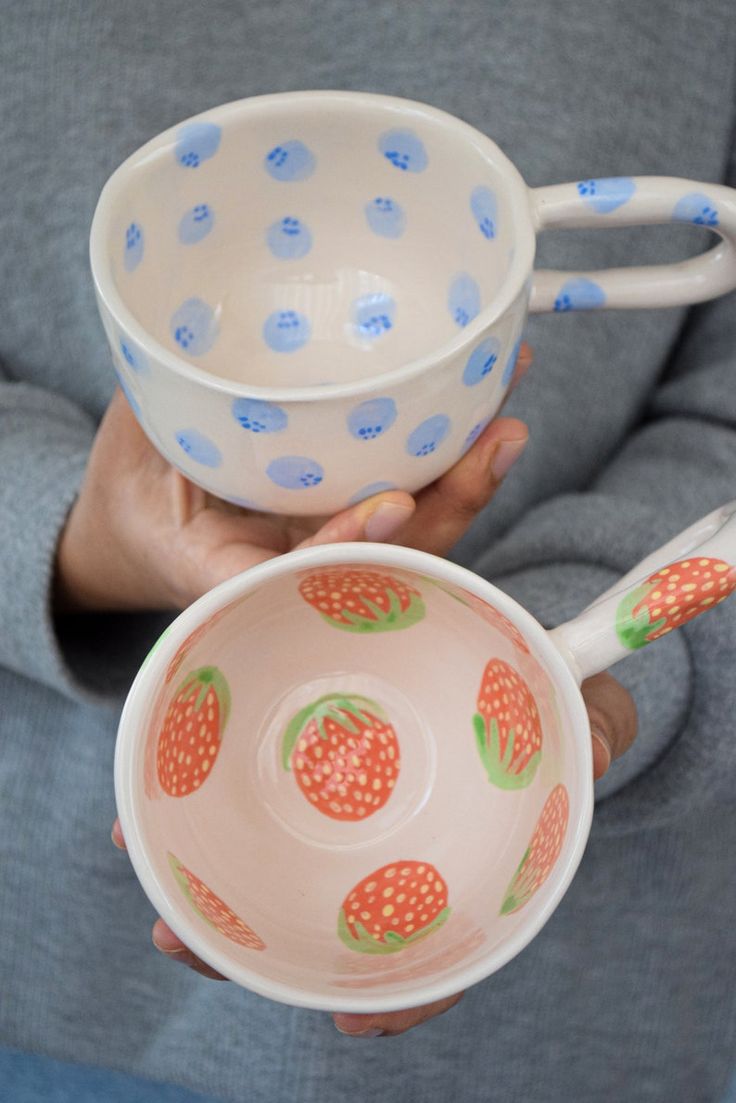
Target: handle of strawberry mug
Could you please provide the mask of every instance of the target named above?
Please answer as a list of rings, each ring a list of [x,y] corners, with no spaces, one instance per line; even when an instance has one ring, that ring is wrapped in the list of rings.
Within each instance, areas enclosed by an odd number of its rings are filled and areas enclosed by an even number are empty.
[[[626,226],[671,223],[693,223],[719,234],[721,242],[699,256],[678,263],[583,272],[540,270],[534,272],[529,309],[532,313],[595,309],[668,307],[704,301],[736,289],[736,190],[725,186],[667,177],[616,177],[528,189],[536,232],[551,228]]]
[[[602,670],[718,604],[736,590],[736,500],[706,516],[646,558],[576,617],[551,631],[550,636],[580,681]]]

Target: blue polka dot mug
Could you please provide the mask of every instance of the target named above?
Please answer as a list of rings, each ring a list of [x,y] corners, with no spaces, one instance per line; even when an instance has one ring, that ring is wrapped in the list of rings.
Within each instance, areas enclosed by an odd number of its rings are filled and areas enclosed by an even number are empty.
[[[385,488],[416,490],[436,479],[468,449],[498,409],[511,381],[527,313],[671,306],[711,299],[736,287],[736,192],[723,186],[659,177],[589,179],[529,189],[512,163],[488,137],[448,114],[426,105],[365,93],[320,91],[268,95],[220,106],[151,140],[116,170],[102,191],[91,230],[91,261],[99,307],[119,381],[139,421],[158,450],[188,478],[216,496],[250,508],[292,515],[329,514]],[[533,271],[536,233],[550,227],[601,227],[670,222],[693,222],[721,238],[708,252],[678,264],[591,272]]]

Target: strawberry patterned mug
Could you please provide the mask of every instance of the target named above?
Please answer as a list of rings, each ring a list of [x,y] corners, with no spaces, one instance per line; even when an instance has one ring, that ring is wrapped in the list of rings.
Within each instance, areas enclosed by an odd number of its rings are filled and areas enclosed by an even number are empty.
[[[289,515],[328,514],[387,488],[417,491],[458,461],[498,410],[511,381],[527,313],[670,306],[710,299],[736,287],[736,191],[723,186],[663,177],[589,179],[529,189],[511,161],[487,136],[443,111],[418,103],[367,93],[318,91],[261,96],[214,108],[152,139],[116,170],[102,191],[91,229],[91,262],[100,313],[121,387],[154,446],[193,482],[236,505]],[[533,271],[536,233],[548,228],[616,226],[682,222],[700,225],[722,238],[709,252],[678,264],[592,272]]]
[[[552,914],[572,880],[586,845],[593,809],[592,757],[589,723],[579,686],[586,678],[724,601],[736,588],[736,502],[711,514],[649,557],[573,620],[549,632],[501,590],[456,565],[412,549],[378,544],[327,545],[291,553],[234,577],[202,597],[176,619],[141,666],[120,720],[115,759],[115,798],[131,861],[154,907],[190,949],[219,972],[261,995],[307,1008],[363,1012],[393,1010],[438,1000],[485,978],[523,949]]]

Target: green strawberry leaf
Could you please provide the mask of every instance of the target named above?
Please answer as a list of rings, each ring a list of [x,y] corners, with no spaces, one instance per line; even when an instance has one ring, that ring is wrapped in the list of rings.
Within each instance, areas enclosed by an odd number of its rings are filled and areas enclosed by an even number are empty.
[[[488,771],[488,778],[491,783],[505,790],[513,791],[525,788],[533,781],[541,761],[541,751],[536,751],[529,760],[524,769],[517,774],[505,772],[498,762],[492,763]]]
[[[502,915],[507,915],[512,913],[519,909],[527,900],[520,900],[510,891],[503,901],[499,914]]]
[[[522,771],[518,773],[510,772],[513,755],[514,735],[514,730],[510,730],[503,757],[501,756],[499,731],[497,721],[493,717],[490,722],[488,743],[483,757],[489,782],[500,788],[507,790],[516,790],[527,787],[533,780],[541,760],[541,750],[536,751]]]
[[[473,715],[473,726],[475,734],[478,751],[485,769],[487,770],[487,734],[485,721],[479,713]]]
[[[325,721],[329,718],[348,734],[355,735],[359,733],[360,729],[359,725],[355,723],[356,718],[351,709],[335,704],[334,704],[319,712],[318,719],[318,726],[320,735],[323,740],[327,740],[328,736],[325,727]]]
[[[650,619],[650,612],[646,606],[635,614],[635,610],[646,598],[653,589],[653,584],[641,584],[628,592],[619,604],[616,613],[615,627],[618,638],[625,648],[632,650],[638,650],[649,642],[649,636],[665,623],[665,617],[653,624]]]
[[[394,947],[388,946],[377,940],[372,938],[364,926],[359,923],[355,924],[357,938],[353,935],[348,925],[344,910],[341,907],[338,917],[338,936],[345,945],[352,950],[364,953],[381,955],[393,951]]]
[[[343,694],[327,694],[312,702],[296,713],[289,723],[284,734],[282,746],[282,764],[284,769],[290,770],[289,763],[295,746],[303,730],[312,719],[316,720],[320,737],[324,740],[328,739],[324,724],[326,718],[331,718],[347,732],[353,734],[358,734],[360,729],[355,723],[355,719],[372,728],[371,716],[362,710],[356,702],[370,707],[371,713],[380,718],[386,717],[382,709],[368,698]]]
[[[505,773],[510,769],[512,763],[515,744],[515,728],[510,728],[508,734],[504,753],[501,759],[501,766]]]
[[[207,668],[210,676],[210,682],[219,702],[220,710],[220,735],[223,734],[229,718],[231,710],[231,695],[227,681],[221,671],[216,667]]]
[[[193,706],[196,713],[200,710],[205,702],[208,691],[211,687],[217,696],[220,709],[220,735],[224,730],[231,711],[231,697],[228,684],[224,676],[216,666],[208,666],[192,671],[183,679],[175,693],[175,698],[184,691],[197,689],[197,695]]]
[[[389,610],[384,610],[368,598],[362,597],[361,600],[371,615],[372,619],[345,609],[340,610],[341,614],[349,623],[334,620],[329,614],[322,614],[323,618],[333,627],[362,634],[403,629],[410,627],[424,618],[426,610],[423,600],[416,595],[412,595],[409,606],[402,612],[400,599],[396,591],[389,591]]]
[[[338,935],[346,946],[353,950],[364,953],[382,955],[395,952],[425,937],[444,923],[451,913],[451,909],[446,907],[425,927],[413,933],[406,938],[393,931],[386,931],[381,940],[373,938],[362,923],[355,923],[355,930],[357,938],[352,934],[346,920],[344,909],[341,908],[338,918]]]
[[[427,926],[411,934],[405,939],[405,943],[408,944],[418,941],[444,924],[449,917],[452,909],[448,906],[443,909]]]
[[[180,861],[170,852],[168,852],[168,861],[173,874],[187,901],[194,911],[209,925],[216,929],[215,925],[201,910],[194,898],[189,880]]]
[[[517,897],[517,892],[520,886],[521,875],[527,863],[532,849],[528,847],[523,856],[506,891],[499,914],[503,915],[510,914],[522,906],[528,900],[531,893],[522,893]]]
[[[304,728],[314,714],[315,703],[310,703],[294,715],[288,725],[284,734],[282,746],[282,765],[285,770],[290,770],[290,761],[293,750]]]
[[[347,704],[347,706],[352,708],[353,714],[358,716],[364,723],[370,724],[371,715],[387,723],[388,717],[382,707],[372,700],[360,695],[355,694],[351,694],[343,699]],[[365,706],[370,712],[362,711],[359,706]],[[357,703],[358,709],[354,707]]]

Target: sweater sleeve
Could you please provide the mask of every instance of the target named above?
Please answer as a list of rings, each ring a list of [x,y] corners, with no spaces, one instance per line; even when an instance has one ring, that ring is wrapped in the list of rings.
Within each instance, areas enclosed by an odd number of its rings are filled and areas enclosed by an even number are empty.
[[[81,484],[95,430],[93,420],[73,403],[54,392],[5,378],[0,364],[0,534],[0,666],[75,698],[100,703],[120,698],[160,626],[161,618],[111,614],[55,618],[53,611],[54,562],[59,537]]]

